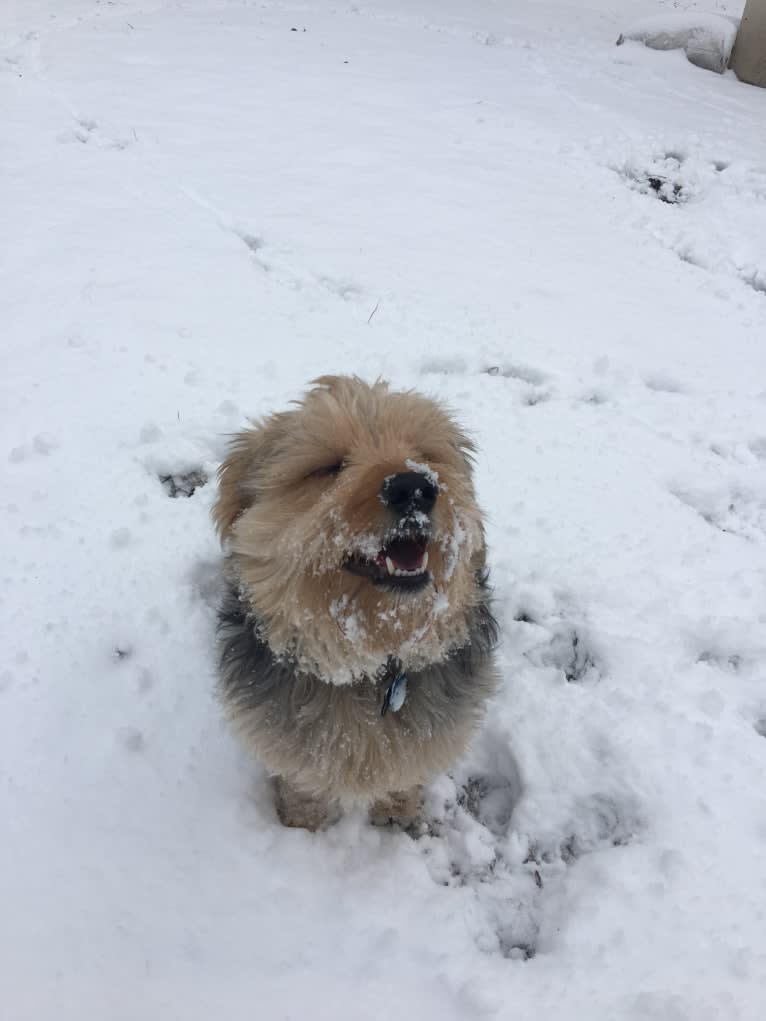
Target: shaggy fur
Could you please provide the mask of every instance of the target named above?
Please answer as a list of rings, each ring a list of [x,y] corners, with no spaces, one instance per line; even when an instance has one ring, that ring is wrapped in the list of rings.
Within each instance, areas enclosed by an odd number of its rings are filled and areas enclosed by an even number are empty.
[[[284,823],[316,828],[351,803],[373,804],[376,818],[411,816],[417,809],[417,788],[451,763],[463,750],[497,681],[491,658],[497,630],[488,605],[483,527],[471,479],[472,444],[439,405],[416,393],[391,392],[383,382],[370,386],[355,378],[325,376],[295,409],[273,415],[235,437],[221,469],[219,496],[212,513],[228,548],[229,591],[220,612],[221,663],[220,692],[233,724],[277,779],[277,806]],[[414,534],[428,552],[427,571],[410,590],[373,576],[391,542]],[[399,511],[384,501],[386,481],[408,471],[417,474],[438,493],[432,507]],[[381,714],[383,699],[396,673],[407,673],[407,698],[399,711]]]

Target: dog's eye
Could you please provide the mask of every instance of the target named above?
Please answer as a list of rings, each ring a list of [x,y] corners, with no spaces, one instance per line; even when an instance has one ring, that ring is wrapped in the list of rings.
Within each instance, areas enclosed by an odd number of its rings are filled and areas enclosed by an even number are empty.
[[[336,477],[342,470],[345,466],[343,461],[339,461],[332,464],[326,465],[311,471],[307,477],[312,478]]]

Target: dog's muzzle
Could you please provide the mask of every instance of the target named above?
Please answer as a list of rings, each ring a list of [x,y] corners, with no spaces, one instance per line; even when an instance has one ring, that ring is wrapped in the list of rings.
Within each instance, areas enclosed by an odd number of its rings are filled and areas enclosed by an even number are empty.
[[[351,555],[343,565],[350,572],[370,579],[373,583],[394,590],[418,591],[431,581],[431,575],[428,571],[428,545],[431,529],[430,513],[439,494],[436,482],[423,473],[411,471],[388,476],[384,481],[380,493],[381,501],[397,516],[397,522],[375,557],[367,558]]]

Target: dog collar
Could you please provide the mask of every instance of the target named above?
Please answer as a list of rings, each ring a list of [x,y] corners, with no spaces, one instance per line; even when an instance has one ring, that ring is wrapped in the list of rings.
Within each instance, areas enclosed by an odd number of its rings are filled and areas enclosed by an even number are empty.
[[[401,669],[393,671],[393,677],[385,692],[381,708],[381,716],[385,716],[388,711],[397,712],[401,709],[406,699],[408,680],[407,676]]]

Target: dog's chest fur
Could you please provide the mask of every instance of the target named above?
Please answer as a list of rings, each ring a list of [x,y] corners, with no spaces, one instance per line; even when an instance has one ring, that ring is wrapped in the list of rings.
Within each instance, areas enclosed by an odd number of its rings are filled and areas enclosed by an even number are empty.
[[[296,669],[291,660],[276,657],[259,631],[257,617],[231,584],[219,614],[220,660],[220,693],[233,724],[272,772],[285,777],[308,794],[323,795],[330,791],[344,803],[367,802],[379,796],[424,781],[445,768],[461,753],[497,683],[491,656],[498,629],[489,609],[486,581],[482,575],[476,579],[480,598],[466,613],[469,643],[451,651],[442,661],[417,671],[407,670],[407,697],[399,712],[382,715],[381,708],[391,677],[383,664],[380,674],[348,685],[333,685]]]

